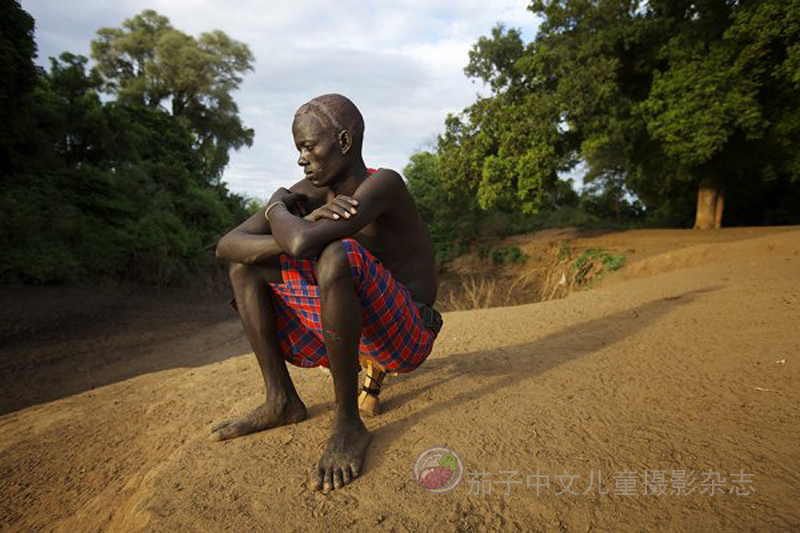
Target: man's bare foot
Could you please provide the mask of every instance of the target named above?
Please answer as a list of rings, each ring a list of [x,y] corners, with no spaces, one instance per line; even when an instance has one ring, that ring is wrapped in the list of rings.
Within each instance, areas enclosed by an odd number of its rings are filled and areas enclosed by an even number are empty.
[[[271,428],[300,422],[306,419],[307,415],[306,407],[298,397],[297,399],[289,401],[268,401],[258,407],[249,414],[241,418],[233,420],[226,420],[215,425],[212,429],[213,439],[218,440],[224,440],[238,437]]]
[[[327,491],[335,488],[338,489],[350,483],[360,475],[363,461],[371,436],[361,420],[357,416],[353,419],[336,422],[333,432],[327,443],[321,459],[311,473],[311,484],[314,489]]]

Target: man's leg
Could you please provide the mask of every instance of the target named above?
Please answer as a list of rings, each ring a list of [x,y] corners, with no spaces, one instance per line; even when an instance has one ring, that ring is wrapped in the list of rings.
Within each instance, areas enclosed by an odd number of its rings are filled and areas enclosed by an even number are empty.
[[[321,254],[316,264],[315,276],[319,287],[321,303],[321,319],[330,368],[334,381],[336,403],[333,430],[319,463],[312,473],[312,484],[318,489],[331,490],[348,484],[359,475],[370,436],[360,417],[357,404],[359,363],[359,348],[362,326],[362,311],[361,302],[356,290],[344,245],[338,240],[328,245]]]
[[[306,418],[306,408],[298,395],[289,375],[280,347],[277,331],[277,318],[268,282],[282,282],[280,268],[236,263],[231,263],[230,276],[240,317],[247,337],[258,361],[266,385],[266,402],[241,419],[224,421],[214,426],[212,431],[217,440],[224,440],[282,425],[300,422]]]

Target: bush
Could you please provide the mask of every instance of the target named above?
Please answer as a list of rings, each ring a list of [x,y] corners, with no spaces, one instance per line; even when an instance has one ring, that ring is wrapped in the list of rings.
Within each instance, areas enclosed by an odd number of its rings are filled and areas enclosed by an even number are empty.
[[[612,272],[617,270],[623,266],[626,258],[623,254],[613,253],[602,248],[591,248],[583,251],[581,255],[575,260],[572,266],[574,272],[576,282],[580,284],[599,279],[608,272]]]
[[[524,254],[520,248],[516,246],[506,246],[497,248],[491,251],[490,255],[493,265],[500,265],[510,263],[522,264],[528,259],[528,255]]]

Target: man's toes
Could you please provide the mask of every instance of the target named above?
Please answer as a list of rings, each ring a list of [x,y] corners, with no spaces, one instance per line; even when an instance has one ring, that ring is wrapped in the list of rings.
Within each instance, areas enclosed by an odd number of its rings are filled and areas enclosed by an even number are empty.
[[[239,421],[241,422],[235,422],[223,427],[215,434],[218,441],[219,440],[225,440],[237,437],[246,434],[249,427],[247,423]]]
[[[318,491],[323,489],[324,482],[324,469],[318,466],[316,466],[312,471],[312,485],[313,489]]]
[[[333,476],[334,485],[336,489],[341,489],[344,485],[343,478],[343,474],[341,469],[336,469]]]
[[[350,463],[350,468],[352,472],[352,478],[354,479],[360,476],[360,464],[355,462],[351,462],[353,463]]]
[[[212,433],[216,432],[225,427],[229,425],[234,421],[231,420],[225,420],[215,424],[212,428]]]
[[[342,469],[342,480],[344,485],[348,485],[352,480],[352,473],[349,464]]]
[[[333,481],[333,468],[326,468],[324,476],[324,485],[323,487],[325,491],[333,490],[334,486]]]

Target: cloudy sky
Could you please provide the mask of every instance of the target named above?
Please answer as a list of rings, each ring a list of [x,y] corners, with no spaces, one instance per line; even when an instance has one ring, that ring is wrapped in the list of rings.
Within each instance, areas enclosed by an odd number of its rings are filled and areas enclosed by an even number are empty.
[[[463,72],[471,46],[498,22],[521,29],[526,42],[534,37],[539,20],[526,10],[528,0],[403,0],[361,2],[354,0],[294,0],[284,5],[282,1],[236,0],[153,0],[146,2],[130,0],[71,0],[22,0],[23,8],[35,18],[40,65],[48,65],[47,57],[68,51],[89,56],[89,44],[100,27],[119,27],[123,20],[149,8],[169,18],[173,26],[194,36],[219,28],[233,38],[248,44],[256,57],[255,72],[248,73],[236,97],[244,123],[256,131],[254,146],[231,153],[231,162],[223,177],[233,191],[265,199],[278,187],[290,185],[302,177],[291,135],[291,119],[298,106],[316,95],[335,91],[351,98],[361,110],[366,122],[364,150],[366,164],[403,170],[411,153],[433,146],[448,112],[457,112],[473,102],[483,87],[466,78]]]

